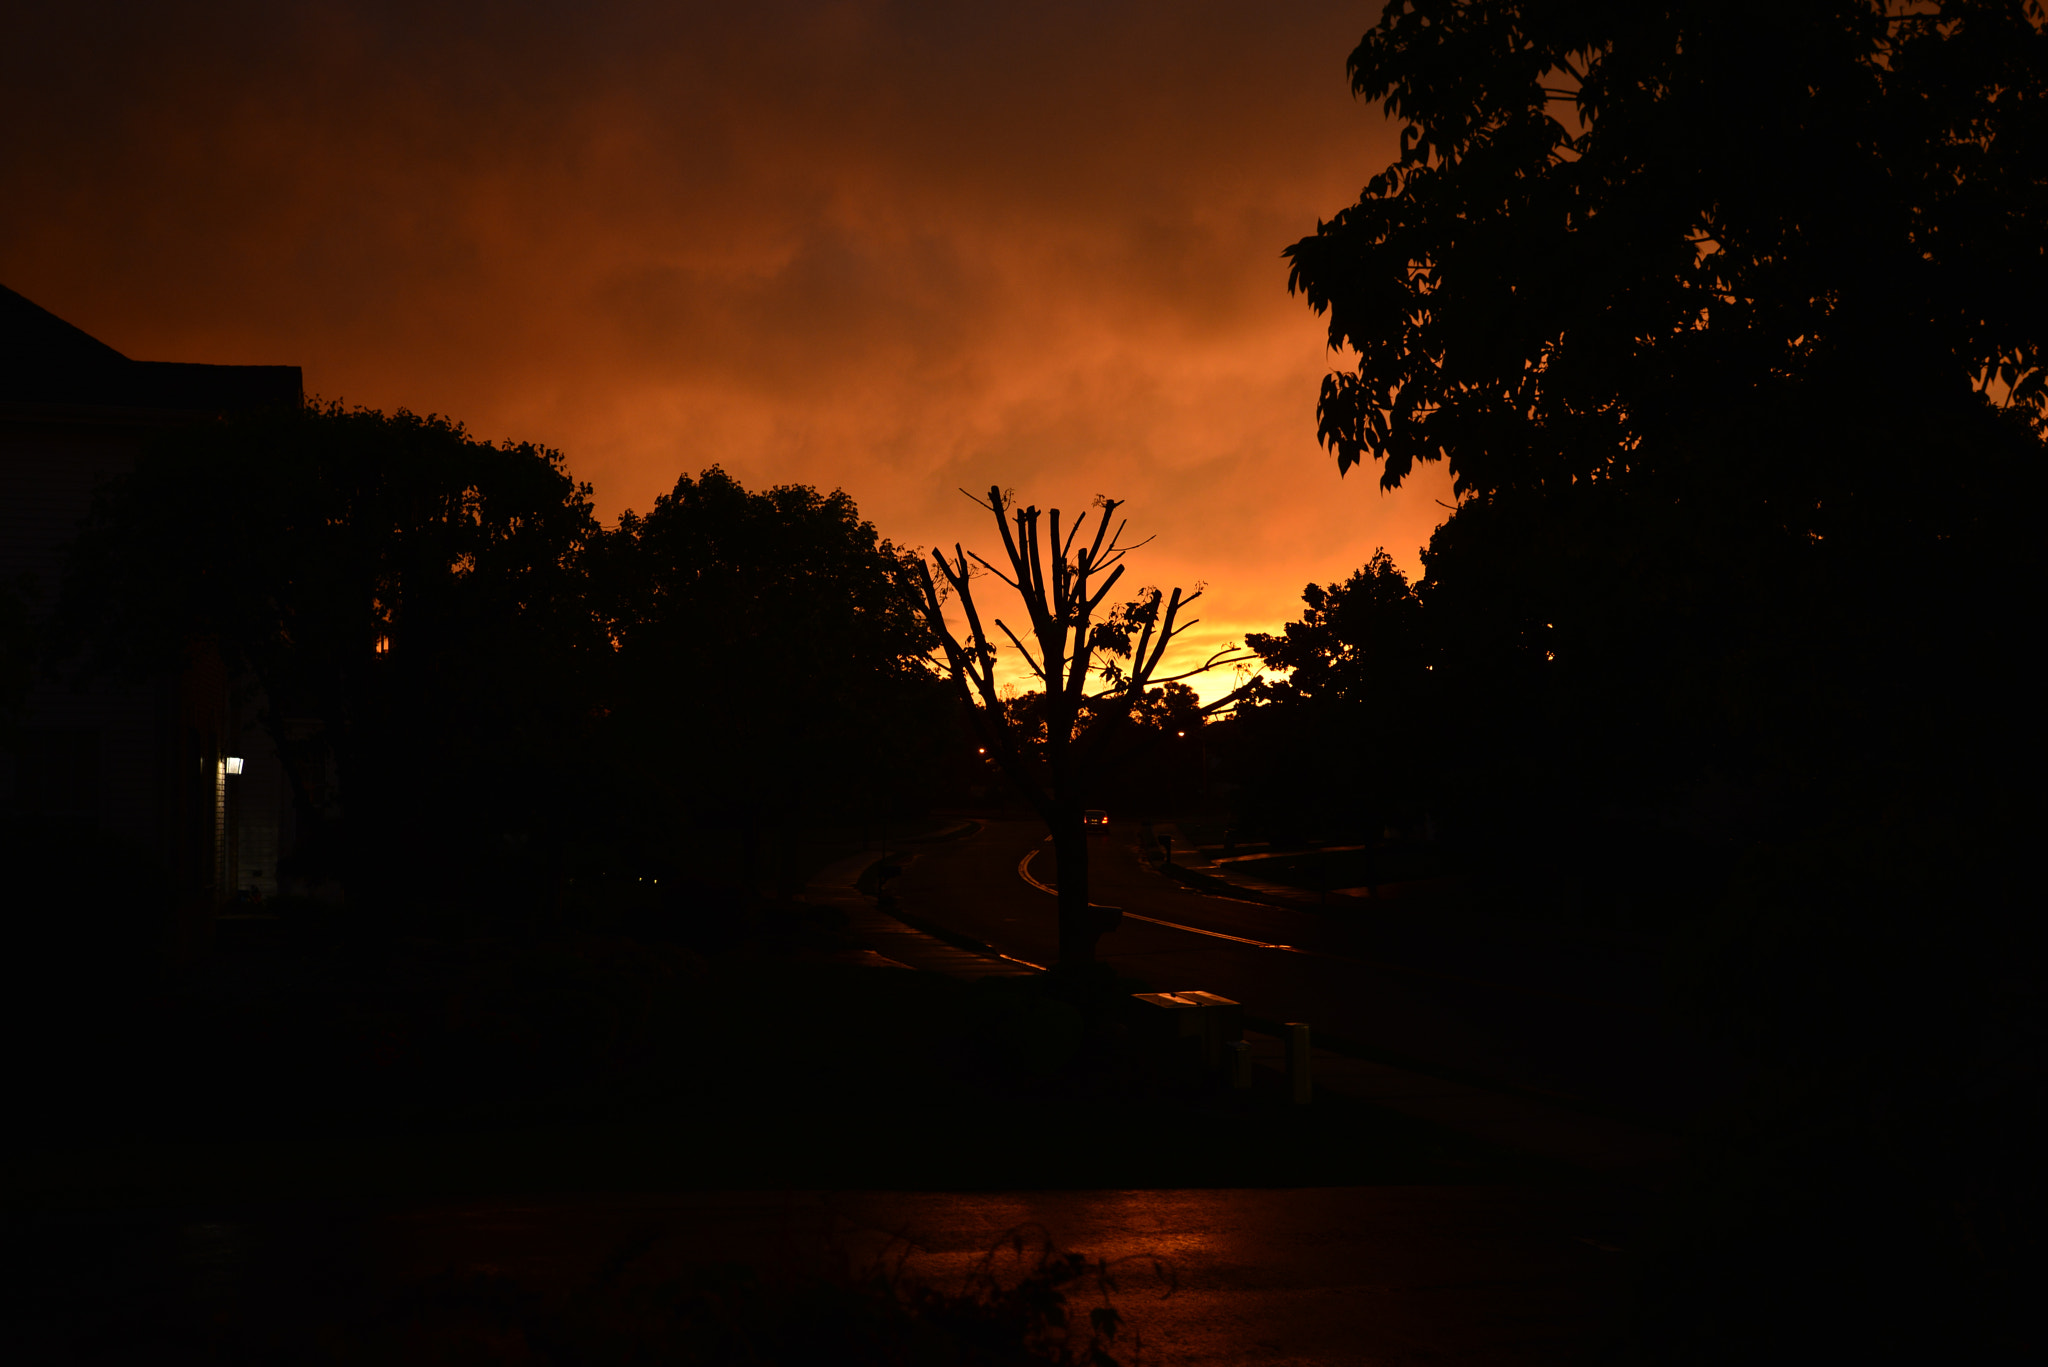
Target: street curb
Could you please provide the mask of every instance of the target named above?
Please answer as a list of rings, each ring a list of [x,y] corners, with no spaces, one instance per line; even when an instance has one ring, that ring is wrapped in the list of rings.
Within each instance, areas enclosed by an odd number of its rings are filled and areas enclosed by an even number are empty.
[[[1301,898],[1284,897],[1233,882],[1218,875],[1198,872],[1168,861],[1153,860],[1148,857],[1147,862],[1154,871],[1180,882],[1241,900],[1262,904],[1297,909],[1305,905],[1315,905],[1314,894],[1304,893]]]
[[[874,896],[876,910],[911,928],[964,951],[982,955],[1003,964],[1015,964],[1023,962],[1007,957],[983,942],[901,910],[893,897],[885,892]]]
[[[1581,1100],[1414,1061],[1318,1030],[1312,1044],[1315,1092],[1397,1114],[1493,1149],[1651,1188],[1665,1185],[1684,1140],[1669,1129]],[[901,909],[884,888],[870,895],[852,884],[895,853],[892,849],[864,861],[844,860],[830,884],[812,883],[818,901],[861,904],[860,915],[880,917],[987,966],[990,976],[1020,976],[1020,969],[1044,972],[1043,968],[1002,954],[986,943]],[[1284,1042],[1287,1023],[1247,1012],[1242,1021],[1249,1034]],[[917,968],[968,980],[977,976],[975,964]],[[1284,1059],[1255,1057],[1259,1073],[1285,1074]]]
[[[892,849],[852,856],[826,867],[808,883],[798,899],[813,905],[838,905],[856,915],[882,916],[907,931],[930,938],[947,948],[986,961],[989,976],[1013,976],[1022,971],[1043,972],[1039,966],[1005,955],[975,938],[951,930],[902,911],[884,887],[870,893],[860,886],[877,867],[890,861],[899,851]],[[980,822],[969,820],[961,826],[902,844],[926,844],[960,838],[983,828]],[[921,972],[936,972],[949,977],[944,968],[903,965]]]

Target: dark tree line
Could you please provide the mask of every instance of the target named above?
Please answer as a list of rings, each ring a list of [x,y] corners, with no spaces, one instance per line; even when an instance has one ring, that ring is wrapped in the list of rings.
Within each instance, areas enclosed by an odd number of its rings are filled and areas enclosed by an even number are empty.
[[[679,813],[728,830],[752,856],[767,825],[929,806],[958,761],[965,733],[927,659],[933,644],[909,590],[911,558],[880,537],[846,495],[786,484],[753,494],[715,467],[694,480],[685,474],[643,519],[629,512],[605,542],[601,571],[614,641],[609,727],[614,742],[662,755],[659,765],[636,765],[622,753],[613,762],[649,783],[644,809],[669,821]]]
[[[1217,738],[1228,759],[1227,775],[1237,790],[1235,819],[1242,830],[1281,837],[1374,835],[1389,826],[1412,825],[1442,793],[1437,768],[1443,754],[1432,718],[1433,652],[1417,594],[1383,549],[1345,582],[1306,587],[1302,617],[1275,634],[1252,633],[1246,643],[1268,668],[1286,672],[1260,681]]]
[[[1905,802],[1963,803],[2008,786],[2010,754],[2037,741],[2021,623],[2039,606],[2037,539],[2026,525],[2038,500],[2048,399],[2042,318],[2048,315],[2048,45],[2036,3],[1815,3],[1736,12],[1723,6],[1401,0],[1351,54],[1352,87],[1404,122],[1402,157],[1370,180],[1360,199],[1288,249],[1292,286],[1328,319],[1330,344],[1356,360],[1324,383],[1318,424],[1342,471],[1369,459],[1395,487],[1422,461],[1447,461],[1460,496],[1411,594],[1378,562],[1347,585],[1311,589],[1306,617],[1261,652],[1300,673],[1271,700],[1337,717],[1336,698],[1366,690],[1374,768],[1418,802],[1427,786],[1490,834],[1607,807],[1745,838]],[[1429,728],[1421,770],[1415,725]]]
[[[169,436],[100,499],[75,548],[60,624],[76,669],[138,676],[180,667],[197,650],[217,653],[283,759],[299,824],[293,876],[304,885],[338,881],[359,918],[530,926],[564,911],[566,888],[672,869],[671,886],[687,885],[690,832],[751,851],[768,832],[934,802],[940,761],[959,745],[949,701],[923,660],[931,645],[907,591],[908,560],[860,518],[850,498],[793,485],[751,493],[717,468],[683,478],[647,513],[605,530],[557,451],[479,441],[448,420],[333,405],[199,426]]]
[[[2009,628],[2036,565],[2025,517],[2039,485],[2043,424],[2048,70],[2037,5],[1812,3],[1737,13],[1719,5],[1395,3],[1351,57],[1354,90],[1404,120],[1404,153],[1348,208],[1290,249],[1292,279],[1358,364],[1324,384],[1319,428],[1342,468],[1373,458],[1391,488],[1420,461],[1448,461],[1461,502],[1430,547],[1425,590],[1447,708],[1501,763],[1518,750],[1525,775],[1577,806],[1612,793],[1682,805],[1704,787],[1740,789],[1765,810],[1835,810],[1944,772],[1966,787],[1994,778],[1999,760],[1961,713],[2021,719],[2019,639]],[[1967,710],[1929,704],[1961,686],[1973,695]]]
[[[2029,640],[2041,610],[2038,512],[2048,424],[2048,23],[2037,0],[1824,0],[1765,6],[1601,0],[1393,0],[1350,57],[1352,89],[1402,122],[1401,157],[1289,255],[1292,281],[1355,364],[1324,382],[1318,426],[1341,471],[1372,461],[1392,488],[1424,461],[1447,461],[1459,495],[1412,588],[1381,558],[1344,584],[1310,588],[1303,619],[1253,648],[1293,672],[1237,724],[1271,743],[1246,797],[1274,808],[1334,794],[1366,814],[1426,804],[1466,846],[1524,874],[1575,850],[1580,870],[1612,873],[1617,849],[1661,841],[1670,852],[1653,879],[1688,1009],[1751,1060],[1757,1088],[1659,1254],[1645,1344],[1676,1361],[1805,1360],[1848,1352],[2016,1361],[2039,1343],[2022,1290],[2039,1274],[2040,1184],[2024,1154],[2040,1146],[2040,918],[2027,891],[2040,737]]]

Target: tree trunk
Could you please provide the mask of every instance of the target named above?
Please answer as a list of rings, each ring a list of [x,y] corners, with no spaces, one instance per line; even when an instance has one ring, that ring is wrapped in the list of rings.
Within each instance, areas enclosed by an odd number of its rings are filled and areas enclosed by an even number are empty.
[[[1089,854],[1087,834],[1078,809],[1062,810],[1049,821],[1058,865],[1058,964],[1064,968],[1092,963],[1102,928],[1089,903]]]

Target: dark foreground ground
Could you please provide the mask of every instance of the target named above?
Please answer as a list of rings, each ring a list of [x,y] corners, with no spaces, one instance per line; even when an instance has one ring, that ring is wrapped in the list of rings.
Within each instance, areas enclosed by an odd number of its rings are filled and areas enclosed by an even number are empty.
[[[1076,1314],[1108,1304],[1126,1320],[1116,1360],[1191,1363],[1563,1363],[1596,1360],[1627,1311],[1629,1253],[1614,1241],[1631,1217],[1580,1191],[1541,1186],[1391,1186],[1328,1188],[1065,1191],[988,1193],[667,1191],[385,1206],[335,1203],[73,1216],[18,1226],[29,1305],[27,1357],[62,1362],[425,1361],[634,1361],[628,1352],[589,1354],[592,1337],[637,1338],[650,1302],[688,1310],[693,1300],[745,1314],[734,1281],[755,1280],[783,1310],[807,1301],[784,1288],[811,1280],[860,1287],[875,1274],[958,1292],[985,1272],[1006,1288],[1027,1280],[1049,1239],[1105,1265],[1061,1286]],[[549,1341],[583,1340],[583,1353],[548,1354]],[[809,1361],[863,1360],[830,1352]]]
[[[1604,1353],[1628,1323],[1628,1289],[1647,1198],[1333,1098],[1293,1108],[1270,1077],[1248,1097],[1165,1069],[1103,1004],[1142,984],[1103,982],[1076,1003],[1029,979],[974,982],[866,965],[827,913],[788,905],[753,908],[746,935],[714,949],[619,939],[523,945],[409,943],[370,952],[295,942],[233,949],[173,986],[52,978],[43,983],[42,1030],[16,1057],[18,1112],[5,1172],[13,1361],[120,1362],[862,1360],[850,1345],[907,1305],[1003,1340],[1009,1360],[1058,1360],[1045,1306],[1116,1309],[1126,1327],[1099,1345],[1115,1359],[1190,1362],[1575,1362]],[[818,1324],[836,1347],[787,1339],[797,1322]],[[1041,1256],[1070,1248],[1092,1259],[1089,1272]]]

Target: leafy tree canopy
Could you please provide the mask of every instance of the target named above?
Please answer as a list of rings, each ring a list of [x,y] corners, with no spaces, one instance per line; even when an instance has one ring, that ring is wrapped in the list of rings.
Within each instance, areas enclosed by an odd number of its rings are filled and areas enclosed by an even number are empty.
[[[628,512],[607,540],[603,570],[619,661],[613,700],[621,734],[658,752],[668,780],[658,807],[682,806],[744,819],[900,799],[922,771],[949,706],[926,659],[934,644],[910,593],[914,560],[880,536],[845,493],[787,484],[753,492],[714,466],[694,478],[685,474],[645,517]]]
[[[723,664],[717,677],[736,679],[747,689],[773,683],[777,670],[832,660],[889,675],[914,670],[933,644],[920,617],[901,591],[914,560],[879,535],[842,490],[823,495],[806,485],[782,485],[752,493],[715,465],[694,479],[685,474],[644,519],[628,511],[620,522],[622,553],[617,631],[622,648],[676,649]]]
[[[1563,888],[1588,915],[1700,918],[1678,952],[1703,1013],[1751,1048],[1760,1083],[1696,1190],[1716,1192],[1650,1273],[1648,1322],[1676,1338],[1670,1361],[1806,1361],[1816,1355],[2010,1357],[2032,1326],[2028,1253],[2002,1231],[2039,1227],[2037,1089],[2004,1040],[2039,1038],[2039,917],[2022,895],[2037,803],[2019,757],[2040,749],[2026,623],[2040,618],[2039,508],[2048,418],[2048,19],[2039,0],[1392,0],[1349,58],[1352,88],[1403,123],[1401,157],[1369,180],[1358,200],[1289,249],[1291,280],[1357,362],[1322,386],[1318,431],[1343,472],[1370,457],[1393,488],[1425,460],[1448,462],[1461,503],[1432,540],[1420,590],[1433,656],[1437,768],[1467,840],[1524,889]],[[1335,612],[1325,597],[1279,646],[1340,679],[1343,651],[1315,648]],[[1951,1223],[1908,1226],[1869,1200],[1884,1183],[1916,1190]]]
[[[1303,589],[1304,613],[1278,634],[1252,633],[1246,643],[1267,667],[1285,674],[1260,680],[1230,726],[1229,764],[1241,789],[1237,801],[1239,821],[1268,830],[1375,833],[1388,821],[1415,819],[1425,808],[1436,777],[1431,771],[1441,754],[1422,745],[1425,732],[1442,718],[1432,670],[1437,653],[1421,598],[1383,547],[1345,581]]]
[[[577,561],[597,529],[585,487],[568,477],[561,453],[526,444],[491,446],[445,418],[344,408],[338,403],[190,428],[163,440],[100,500],[75,549],[66,600],[73,635],[92,644],[102,665],[140,670],[181,658],[192,637],[212,637],[233,663],[252,668],[278,707],[342,722],[391,676],[393,665],[443,668],[505,638],[514,623],[558,626],[586,614]]]
[[[1770,6],[1600,0],[1394,0],[1349,58],[1353,89],[1404,123],[1401,158],[1371,178],[1359,200],[1290,248],[1291,279],[1357,364],[1324,383],[1318,428],[1342,470],[1372,457],[1391,488],[1423,461],[1447,460],[1463,497],[1430,546],[1423,586],[1452,717],[1480,728],[1475,760],[1537,745],[1567,762],[1528,760],[1528,773],[1581,773],[1586,790],[1652,791],[1718,769],[1861,789],[1874,771],[1924,768],[1972,750],[1950,718],[1925,705],[1933,691],[1965,686],[1983,706],[2011,716],[2009,622],[2037,571],[2022,513],[2038,495],[2048,423],[2048,36],[2038,0],[1829,0]]]
[[[1308,585],[1302,594],[1306,608],[1300,620],[1286,624],[1281,635],[1252,633],[1246,643],[1268,668],[1289,671],[1284,679],[1262,682],[1258,693],[1264,696],[1338,701],[1359,706],[1383,718],[1398,705],[1397,697],[1413,694],[1415,673],[1424,667],[1426,650],[1420,600],[1384,548],[1377,548],[1367,564],[1341,584]]]
[[[1955,429],[1992,434],[1998,413],[2038,436],[2048,407],[2042,323],[2048,287],[2048,41],[2039,0],[1837,0],[1769,6],[1603,0],[1393,0],[1348,61],[1353,90],[1404,122],[1401,159],[1370,179],[1359,200],[1289,249],[1291,286],[1328,318],[1331,346],[1356,351],[1357,369],[1328,378],[1319,403],[1319,433],[1344,470],[1371,456],[1392,488],[1421,460],[1448,459],[1462,492],[1479,493],[1614,476],[1704,444],[1751,483],[1780,490],[1783,516],[1822,536],[1873,457],[1898,459],[1920,483],[1951,480]]]

